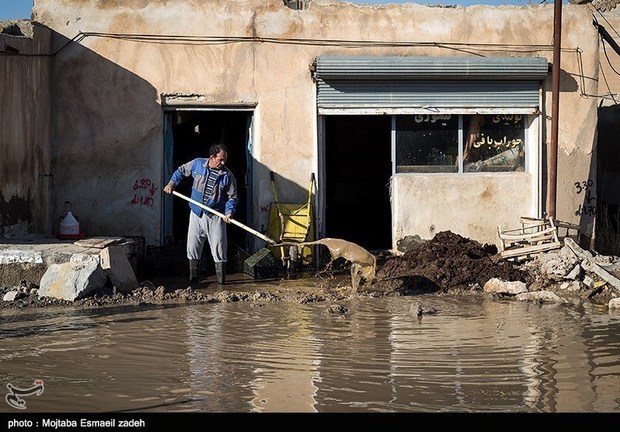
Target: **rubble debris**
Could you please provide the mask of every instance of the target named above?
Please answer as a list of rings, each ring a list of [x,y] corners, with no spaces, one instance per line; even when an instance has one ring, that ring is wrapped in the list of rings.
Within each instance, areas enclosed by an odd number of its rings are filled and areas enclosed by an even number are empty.
[[[526,301],[544,303],[566,303],[567,301],[551,291],[537,291],[533,292],[528,292],[519,294],[515,297],[521,301]]]
[[[565,243],[575,254],[579,258],[581,259],[581,267],[587,271],[595,274],[618,290],[620,290],[620,280],[605,270],[594,261],[595,258],[593,254],[580,248],[572,238],[566,238]]]

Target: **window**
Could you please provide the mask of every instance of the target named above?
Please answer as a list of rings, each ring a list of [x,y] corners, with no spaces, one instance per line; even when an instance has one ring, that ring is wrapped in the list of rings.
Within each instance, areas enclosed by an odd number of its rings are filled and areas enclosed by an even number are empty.
[[[396,115],[396,173],[500,172],[525,171],[525,127],[527,116],[519,114],[474,114],[468,115],[439,114],[435,115]]]
[[[454,165],[458,159],[459,137],[459,115],[405,115],[396,117],[396,172],[458,172],[458,165]]]

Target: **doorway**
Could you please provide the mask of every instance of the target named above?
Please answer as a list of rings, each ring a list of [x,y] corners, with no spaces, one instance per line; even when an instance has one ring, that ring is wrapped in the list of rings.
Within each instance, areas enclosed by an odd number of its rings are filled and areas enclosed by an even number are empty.
[[[198,157],[208,157],[209,147],[216,143],[222,143],[228,146],[229,156],[226,165],[236,177],[238,191],[238,202],[235,219],[244,224],[252,216],[247,205],[247,199],[251,194],[247,179],[250,178],[251,162],[250,151],[252,112],[248,110],[225,110],[202,108],[167,108],[164,113],[165,127],[165,166],[162,184],[167,184],[173,172],[181,165]],[[175,196],[164,194],[162,237],[162,245],[185,250],[189,213],[189,206],[187,201]],[[238,252],[247,250],[247,237],[245,231],[228,228],[228,261],[232,265]],[[176,187],[176,191],[188,197],[191,195],[192,180],[188,178]],[[203,252],[203,263],[211,262],[209,248],[206,243]]]
[[[391,220],[390,181],[392,173],[391,150],[391,116],[380,115],[327,115],[324,120],[324,157],[325,211],[324,224],[325,236],[351,241],[369,250],[384,250],[391,249]]]

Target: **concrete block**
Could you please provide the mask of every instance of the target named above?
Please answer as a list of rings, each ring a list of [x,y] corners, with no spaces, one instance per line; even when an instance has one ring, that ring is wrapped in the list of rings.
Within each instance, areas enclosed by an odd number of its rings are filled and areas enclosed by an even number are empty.
[[[59,264],[51,264],[43,275],[40,282],[39,297],[50,297],[72,301],[81,298],[86,297],[97,290],[103,288],[107,281],[108,276],[96,260],[86,260],[77,262],[70,262]]]
[[[127,257],[125,249],[123,246],[109,246],[100,251],[101,266],[110,278],[110,280],[119,292],[130,292],[138,287],[138,282],[133,268]]]

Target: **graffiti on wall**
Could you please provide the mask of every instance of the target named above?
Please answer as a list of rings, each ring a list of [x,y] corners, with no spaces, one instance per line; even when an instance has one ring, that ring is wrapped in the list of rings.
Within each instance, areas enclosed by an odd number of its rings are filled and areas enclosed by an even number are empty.
[[[158,188],[152,180],[143,178],[141,179],[136,179],[133,186],[134,194],[130,204],[134,205],[152,207],[154,206],[154,198],[156,191],[157,193]]]
[[[574,183],[577,196],[582,195],[583,199],[583,203],[578,205],[578,209],[575,211],[575,215],[580,216],[594,216],[596,212],[596,197],[593,192],[594,181],[590,179]]]

